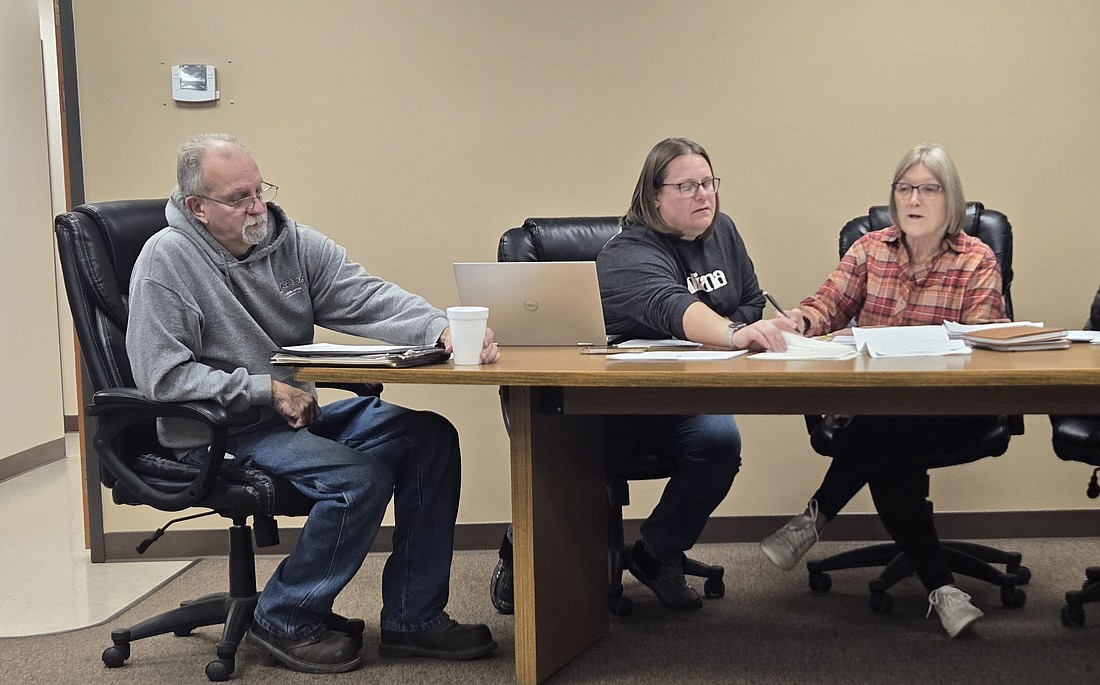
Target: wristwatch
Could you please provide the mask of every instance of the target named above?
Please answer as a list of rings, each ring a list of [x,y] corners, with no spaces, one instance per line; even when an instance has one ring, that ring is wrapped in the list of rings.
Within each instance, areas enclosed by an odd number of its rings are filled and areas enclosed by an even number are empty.
[[[731,322],[727,329],[727,345],[731,350],[736,349],[733,342],[733,337],[736,332],[745,327],[748,323],[740,322]]]

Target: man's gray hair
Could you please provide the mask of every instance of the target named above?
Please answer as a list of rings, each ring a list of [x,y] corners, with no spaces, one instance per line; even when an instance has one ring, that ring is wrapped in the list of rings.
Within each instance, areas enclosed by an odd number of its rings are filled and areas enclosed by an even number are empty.
[[[242,152],[248,153],[247,147],[235,136],[224,133],[205,133],[188,138],[179,148],[177,159],[177,182],[181,195],[185,198],[191,196],[203,196],[207,193],[202,176],[202,165],[206,154],[216,147],[230,146]]]

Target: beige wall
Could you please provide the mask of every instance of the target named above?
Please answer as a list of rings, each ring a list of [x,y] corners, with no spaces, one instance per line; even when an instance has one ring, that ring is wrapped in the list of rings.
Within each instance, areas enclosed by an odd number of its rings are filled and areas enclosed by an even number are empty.
[[[451,262],[494,259],[498,234],[529,216],[622,213],[645,154],[656,141],[672,134],[692,137],[707,145],[723,183],[722,202],[744,234],[764,286],[788,303],[813,291],[834,265],[837,229],[848,219],[885,200],[893,165],[911,145],[928,139],[946,144],[958,164],[968,196],[1007,213],[1016,229],[1016,315],[1064,326],[1080,327],[1098,282],[1088,198],[1096,193],[1100,135],[1100,5],[1090,0],[927,2],[698,0],[688,3],[570,0],[535,3],[510,0],[391,2],[263,2],[77,0],[75,10],[88,200],[165,195],[173,184],[173,148],[188,134],[205,130],[232,130],[251,144],[267,179],[281,185],[278,201],[294,216],[334,237],[371,270],[423,294],[440,306],[456,303]],[[933,493],[941,510],[1086,508],[1083,467],[1062,464],[1051,455],[1046,418],[1033,417],[1006,457],[937,474]],[[493,390],[388,387],[386,398],[446,413],[462,431],[465,463],[462,522],[508,520],[506,443]],[[784,513],[803,503],[827,464],[809,451],[800,417],[743,417],[746,467],[719,514]],[[217,66],[221,100],[213,106],[179,106],[170,100],[169,66],[202,61]],[[129,527],[133,512],[111,512],[107,529]],[[635,517],[652,505],[652,495],[636,497]]]
[[[19,454],[63,438],[63,417],[54,267],[44,89],[37,0],[12,0],[0,4],[0,163],[0,206],[5,209],[0,231],[4,247],[0,250],[0,271],[3,275],[3,293],[0,297],[0,372],[6,389],[0,395],[0,414],[3,418],[3,428],[0,432],[0,458]]]

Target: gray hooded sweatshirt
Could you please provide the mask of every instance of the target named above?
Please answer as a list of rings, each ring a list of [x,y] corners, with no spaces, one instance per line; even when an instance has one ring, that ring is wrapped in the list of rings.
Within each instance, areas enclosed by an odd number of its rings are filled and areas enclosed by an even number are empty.
[[[138,390],[156,401],[214,400],[236,415],[231,433],[285,421],[273,408],[271,381],[275,379],[315,393],[313,385],[293,380],[293,368],[272,365],[271,358],[277,348],[313,342],[314,325],[394,344],[433,344],[448,324],[445,314],[422,298],[367,273],[362,266],[349,260],[344,249],[322,234],[287,217],[279,205],[268,203],[268,236],[241,261],[220,245],[186,208],[177,187],[166,206],[167,226],[147,241],[138,257],[131,279],[126,345]],[[193,421],[161,421],[160,436],[166,447],[186,448],[206,444],[210,436]]]

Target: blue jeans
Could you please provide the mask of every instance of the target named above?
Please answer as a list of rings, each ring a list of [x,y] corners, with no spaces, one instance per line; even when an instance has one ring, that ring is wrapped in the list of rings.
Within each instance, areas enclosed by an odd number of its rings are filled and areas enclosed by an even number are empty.
[[[666,564],[679,564],[681,556],[697,542],[710,516],[727,495],[740,468],[741,437],[733,417],[728,415],[694,415],[632,416],[609,416],[606,420],[609,450],[609,468],[613,471],[637,446],[676,456],[679,471],[668,480],[657,505],[641,526],[640,533],[645,547],[654,558]]]
[[[697,542],[711,514],[727,495],[740,468],[741,437],[733,417],[726,415],[690,415],[630,416],[606,416],[609,474],[613,473],[635,448],[644,447],[675,456],[678,462],[678,471],[668,482],[657,505],[640,529],[642,540],[650,554],[663,563],[679,565],[681,556]],[[513,540],[513,527],[509,525],[506,534],[509,541]]]
[[[383,569],[381,629],[409,632],[431,628],[445,621],[461,473],[458,437],[453,425],[437,414],[394,406],[373,396],[336,401],[323,407],[321,420],[304,430],[281,426],[238,435],[230,439],[229,450],[238,460],[283,477],[316,502],[303,527],[295,549],[282,561],[260,595],[254,621],[276,636],[303,640],[321,629],[321,618],[330,611],[337,595],[358,572],[375,539],[391,495],[396,509],[393,549]]]

